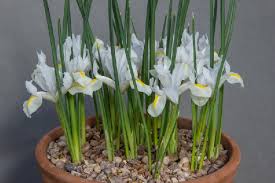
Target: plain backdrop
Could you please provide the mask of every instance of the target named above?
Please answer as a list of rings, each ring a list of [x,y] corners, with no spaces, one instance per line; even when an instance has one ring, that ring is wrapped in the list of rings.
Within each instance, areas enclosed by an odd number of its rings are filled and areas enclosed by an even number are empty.
[[[275,131],[274,111],[275,105],[275,59],[275,0],[239,0],[237,19],[229,56],[229,61],[233,70],[242,74],[245,84],[243,89],[237,86],[226,86],[225,94],[224,131],[234,138],[240,146],[242,154],[241,165],[235,182],[242,183],[254,183],[259,182],[268,183],[274,182],[275,174]],[[30,75],[37,62],[36,51],[43,50],[47,55],[49,64],[51,59],[48,35],[44,14],[42,0],[0,0],[0,7],[0,183],[31,182],[41,182],[39,172],[34,157],[34,147],[43,134],[59,124],[52,104],[44,102],[43,107],[30,119],[26,118],[22,110],[22,103],[28,96],[23,82],[30,79]],[[94,0],[94,7],[92,13],[91,20],[95,34],[104,40],[108,40],[107,17],[107,0]],[[209,29],[208,6],[208,0],[191,0],[189,16],[193,10],[197,19],[197,27],[200,32],[207,33]],[[146,0],[132,0],[133,18],[139,37],[144,37],[144,26],[146,7]],[[168,6],[166,0],[161,0],[157,10],[156,27],[157,35],[160,35],[162,22]],[[73,2],[72,13],[73,32],[77,34],[81,33],[82,23],[76,4]],[[49,0],[51,12],[55,23],[57,17],[62,15],[63,9],[61,0]],[[190,98],[183,97],[182,115],[190,117]],[[87,98],[87,115],[93,115],[92,100]]]

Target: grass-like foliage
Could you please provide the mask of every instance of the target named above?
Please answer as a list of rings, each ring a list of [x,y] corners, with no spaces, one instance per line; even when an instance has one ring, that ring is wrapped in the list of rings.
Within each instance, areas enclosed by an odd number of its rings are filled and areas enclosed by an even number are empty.
[[[194,14],[191,20],[191,26],[186,26],[188,11],[190,0],[169,0],[167,4],[167,13],[163,24],[161,38],[156,37],[156,14],[158,6],[158,0],[148,0],[145,24],[145,38],[142,42],[135,31],[131,9],[131,0],[125,0],[124,14],[121,14],[121,9],[117,0],[108,0],[108,11],[109,45],[105,43],[94,35],[93,28],[89,22],[93,0],[76,0],[83,22],[83,29],[82,36],[77,36],[72,33],[70,8],[71,0],[64,0],[64,14],[62,19],[58,19],[57,26],[57,40],[53,30],[53,25],[47,0],[43,0],[51,45],[53,67],[46,65],[46,57],[42,52],[38,54],[38,64],[32,75],[32,81],[26,81],[26,87],[31,96],[23,105],[24,111],[28,117],[40,107],[43,99],[54,102],[67,142],[73,163],[77,164],[82,162],[82,146],[86,143],[84,94],[93,98],[97,120],[97,128],[101,128],[105,136],[108,158],[111,162],[117,149],[123,148],[127,159],[136,159],[139,146],[147,147],[148,167],[155,177],[159,176],[163,160],[166,155],[172,155],[178,152],[178,137],[177,122],[182,93],[189,91],[192,102],[192,130],[193,140],[191,168],[193,172],[201,169],[206,155],[210,160],[218,157],[221,144],[224,85],[225,81],[232,84],[239,83],[243,86],[243,81],[239,74],[232,72],[226,59],[231,41],[236,10],[236,0],[209,0],[210,10],[210,25],[209,40],[207,35],[200,36],[196,29],[196,23]],[[216,37],[220,39],[219,49],[214,45]],[[177,3],[177,8],[173,9],[173,3]],[[217,25],[220,25],[218,37]],[[41,87],[41,91],[37,91],[37,86]],[[217,20],[221,21],[217,24]]]

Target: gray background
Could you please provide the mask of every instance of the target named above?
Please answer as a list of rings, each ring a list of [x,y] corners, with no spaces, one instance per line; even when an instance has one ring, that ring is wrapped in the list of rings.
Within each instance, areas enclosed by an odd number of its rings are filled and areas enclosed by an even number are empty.
[[[272,182],[275,177],[275,133],[274,112],[275,84],[274,80],[275,74],[275,63],[274,59],[275,53],[275,2],[271,0],[240,0],[239,5],[237,19],[229,60],[234,71],[241,73],[245,81],[245,88],[233,87],[226,87],[225,97],[224,130],[234,138],[241,147],[242,155],[242,162],[236,180],[241,183]],[[53,105],[45,102],[42,107],[31,119],[27,119],[22,111],[22,103],[28,96],[23,82],[29,78],[37,62],[36,51],[44,50],[50,59],[50,53],[48,36],[42,4],[42,0],[0,0],[0,7],[0,137],[0,182],[6,183],[21,182],[40,182],[40,176],[34,158],[34,146],[43,134],[58,125]],[[92,16],[95,34],[101,38],[108,39],[106,0],[95,0]],[[198,31],[203,32],[208,32],[208,0],[192,0],[189,14],[194,11],[198,20]],[[145,0],[133,0],[133,15],[137,30],[140,36],[144,35],[144,25],[146,5]],[[157,31],[159,35],[164,14],[167,8],[165,0],[160,0],[157,19]],[[82,25],[76,5],[73,5],[73,29],[75,33],[80,33]],[[62,1],[50,0],[50,6],[53,17],[62,16]],[[190,116],[189,99],[185,99],[182,115]],[[86,110],[90,115],[93,111],[92,106]],[[86,105],[91,106],[90,99]]]

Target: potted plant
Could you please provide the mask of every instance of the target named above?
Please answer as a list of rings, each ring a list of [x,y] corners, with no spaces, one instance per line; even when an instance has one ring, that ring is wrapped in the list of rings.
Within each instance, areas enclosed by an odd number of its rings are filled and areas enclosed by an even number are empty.
[[[158,0],[148,0],[144,41],[139,40],[132,21],[130,0],[125,0],[125,13],[122,17],[117,0],[108,0],[109,46],[94,36],[93,29],[89,22],[90,11],[92,6],[92,0],[76,0],[81,15],[83,19],[83,31],[82,36],[76,36],[72,33],[70,9],[70,0],[65,0],[64,7],[64,17],[57,22],[58,39],[55,38],[50,12],[47,0],[43,0],[48,27],[52,52],[53,67],[47,66],[46,57],[42,52],[38,54],[38,63],[32,75],[32,81],[26,81],[26,87],[31,96],[23,105],[24,112],[29,118],[41,106],[43,98],[55,103],[61,127],[53,130],[44,136],[36,147],[36,158],[42,173],[43,181],[48,183],[55,182],[182,182],[197,182],[226,183],[233,182],[240,160],[239,148],[233,140],[222,133],[222,124],[224,83],[238,83],[243,87],[243,80],[239,74],[232,72],[226,58],[228,53],[231,40],[236,9],[236,0],[210,0],[210,33],[209,40],[206,35],[200,36],[195,27],[195,18],[193,14],[190,26],[185,27],[186,19],[190,0],[179,0],[176,13],[173,9],[173,0],[169,1],[168,12],[163,25],[160,41],[156,41],[155,28],[156,13]],[[189,91],[192,105],[192,121],[179,117],[179,109],[182,93]],[[84,100],[85,95],[92,97],[96,113],[95,117],[86,118]],[[215,42],[218,15],[220,22],[220,48],[216,51]],[[40,87],[42,91],[38,91],[36,85]]]

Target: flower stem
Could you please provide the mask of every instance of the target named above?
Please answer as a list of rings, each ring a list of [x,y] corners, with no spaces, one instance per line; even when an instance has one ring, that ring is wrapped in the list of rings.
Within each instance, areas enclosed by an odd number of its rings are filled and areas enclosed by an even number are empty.
[[[177,129],[177,121],[179,113],[178,110],[178,105],[174,104],[173,103],[171,107],[172,109],[172,113],[170,117],[169,123],[162,139],[160,142],[159,147],[157,151],[156,160],[156,164],[154,173],[154,177],[158,177],[159,175],[160,170],[162,165],[165,154],[166,154],[168,145],[172,136],[173,136],[173,132]]]
[[[81,149],[79,131],[79,126],[76,111],[75,103],[75,99],[73,95],[68,94],[68,100],[70,115],[71,126],[72,144],[72,151],[74,151],[74,153],[75,157],[72,157],[72,159],[73,163],[77,164],[80,163],[81,159]]]
[[[216,136],[215,147],[216,147],[215,158],[218,158],[219,154],[219,151],[220,147],[219,149],[221,142],[222,128],[222,124],[223,108],[223,101],[224,91],[224,87],[223,85],[220,89],[219,93],[218,108],[218,114],[217,121],[218,119],[217,126]]]
[[[170,138],[170,143],[168,144],[167,151],[168,155],[172,155],[176,153],[177,153],[177,144],[178,140],[176,139],[178,139],[177,134],[177,130],[179,129],[175,128],[174,129]],[[176,114],[174,115],[179,114],[178,108],[172,107],[170,109],[170,113],[174,114]],[[175,122],[173,123],[177,124],[177,117],[174,118],[170,120],[175,120]]]
[[[160,118],[158,117],[156,118],[154,118],[153,121],[153,134],[154,144],[156,148],[158,145],[158,124],[160,120]]]
[[[211,106],[213,107],[211,117],[209,123],[210,123],[209,126],[210,130],[209,131],[209,136],[208,153],[208,157],[209,159],[213,159],[214,157],[214,148],[216,135],[217,125],[217,107],[216,102],[213,103],[215,104]]]
[[[195,169],[195,165],[197,160],[197,155],[196,157],[197,149],[196,150],[197,143],[196,145],[197,141],[197,137],[198,137],[197,135],[199,131],[198,131],[197,127],[197,123],[198,109],[196,105],[192,102],[192,129],[193,143],[192,148],[191,165],[191,169],[192,173]]]
[[[110,129],[110,124],[108,123],[108,119],[106,113],[103,98],[102,93],[103,92],[100,91],[96,92],[96,96],[97,96],[100,109],[102,118],[104,134],[105,136],[107,150],[108,160],[111,161],[113,160],[114,156],[113,141]]]
[[[82,94],[78,94],[78,108],[79,122],[81,126],[80,127],[80,133],[81,141],[81,145],[84,145],[86,142],[86,127],[85,110],[84,95]]]
[[[203,145],[199,161],[199,170],[202,169],[204,163],[204,159],[206,152],[207,145],[209,133],[209,125],[207,125],[205,134],[204,135]]]

